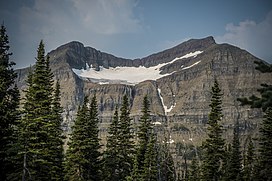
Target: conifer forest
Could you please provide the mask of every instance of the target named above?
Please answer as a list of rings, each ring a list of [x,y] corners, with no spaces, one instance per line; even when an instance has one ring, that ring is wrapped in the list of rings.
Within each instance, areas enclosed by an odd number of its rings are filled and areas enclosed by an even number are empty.
[[[99,128],[100,120],[97,101],[95,93],[91,95],[85,95],[83,103],[79,105],[74,123],[68,136],[64,134],[61,126],[63,121],[61,102],[61,87],[58,81],[54,81],[54,76],[51,71],[49,58],[45,53],[45,43],[41,40],[38,46],[35,65],[28,71],[27,88],[21,95],[15,83],[17,75],[13,68],[15,63],[10,60],[11,55],[8,34],[5,26],[1,24],[0,33],[0,167],[0,181],[55,181],[179,181],[267,181],[272,180],[272,85],[260,84],[258,90],[261,94],[238,98],[239,106],[249,105],[253,108],[261,108],[264,115],[256,137],[248,136],[247,142],[242,144],[240,137],[239,120],[233,120],[235,123],[231,142],[221,137],[224,131],[221,120],[223,116],[222,107],[222,100],[223,94],[220,85],[220,80],[214,79],[213,85],[210,91],[210,100],[207,127],[207,137],[198,148],[193,149],[190,155],[184,153],[181,167],[177,170],[177,162],[174,158],[169,143],[170,137],[167,129],[159,131],[151,119],[149,95],[145,95],[143,99],[140,119],[136,125],[130,117],[130,104],[128,95],[124,95],[121,106],[115,106],[115,110],[107,133],[106,144],[102,144],[99,134]],[[256,69],[261,73],[272,72],[272,65],[256,62]]]

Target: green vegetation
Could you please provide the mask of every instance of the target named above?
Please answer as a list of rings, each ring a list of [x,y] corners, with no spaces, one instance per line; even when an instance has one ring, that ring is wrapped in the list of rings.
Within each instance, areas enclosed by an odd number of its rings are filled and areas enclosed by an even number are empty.
[[[65,180],[92,180],[94,181],[101,180],[101,163],[100,158],[101,154],[100,154],[99,150],[101,146],[99,143],[98,132],[98,119],[97,108],[96,97],[94,96],[91,101],[90,108],[88,108],[88,99],[89,98],[85,97],[83,105],[79,108],[76,121],[73,127],[73,131],[71,135],[69,143],[68,142],[69,147],[66,154],[65,169]]]
[[[9,51],[9,43],[8,36],[6,33],[6,28],[1,24],[0,33],[0,163],[1,167],[0,172],[0,180],[6,180],[9,174],[14,168],[11,158],[17,153],[13,150],[12,146],[16,140],[16,135],[17,133],[15,127],[20,116],[18,111],[19,103],[19,92],[17,88],[14,84],[15,79],[17,76],[12,67],[15,63],[8,61],[11,54]]]
[[[41,181],[46,180],[102,181],[166,181],[185,180],[196,181],[243,180],[247,181],[256,180],[272,180],[272,89],[271,85],[261,84],[262,88],[258,90],[261,97],[254,96],[239,99],[243,105],[249,105],[253,108],[262,108],[265,115],[260,126],[258,138],[254,143],[250,136],[244,147],[244,154],[242,155],[240,134],[238,120],[234,126],[232,143],[228,143],[222,138],[223,130],[221,122],[223,116],[222,109],[222,95],[218,80],[215,80],[211,93],[210,112],[208,116],[207,139],[203,142],[202,147],[197,149],[195,145],[178,142],[171,147],[169,130],[182,131],[190,134],[190,128],[177,124],[164,131],[164,139],[160,141],[163,136],[159,136],[155,126],[153,127],[149,108],[150,104],[147,96],[143,97],[142,113],[137,126],[132,125],[130,114],[129,96],[124,95],[120,109],[116,107],[108,132],[107,141],[104,151],[99,136],[99,115],[96,95],[87,95],[78,109],[76,118],[69,138],[67,150],[64,154],[63,144],[62,115],[62,108],[60,103],[61,87],[58,81],[54,84],[54,78],[50,68],[49,56],[45,56],[44,44],[42,40],[38,48],[35,66],[30,69],[27,80],[27,87],[20,111],[19,109],[19,92],[15,84],[16,74],[12,68],[14,63],[9,61],[10,54],[8,37],[5,28],[2,24],[0,31],[0,163],[1,167],[0,174],[0,180],[37,180]],[[257,69],[263,73],[272,72],[271,66],[258,61]],[[182,174],[178,173],[173,156],[184,159]],[[93,96],[90,102],[88,96]],[[132,128],[137,128],[135,133]]]
[[[19,152],[18,153],[17,164],[18,168],[22,168],[21,173],[14,176],[14,179],[22,178],[24,180],[48,180],[52,179],[57,180],[62,180],[62,175],[63,149],[61,125],[62,119],[60,114],[61,110],[59,102],[59,87],[58,83],[54,94],[53,83],[53,76],[49,67],[49,57],[45,57],[44,52],[44,43],[41,41],[38,48],[37,61],[33,71],[29,74],[27,82],[28,82],[28,88],[26,91],[26,97],[23,106],[23,115],[18,125],[18,140],[17,144]]]
[[[211,111],[209,115],[208,126],[208,137],[204,143],[203,144],[204,153],[202,167],[202,179],[205,180],[220,180],[222,177],[222,164],[225,152],[224,151],[225,140],[222,137],[222,127],[220,123],[220,120],[221,122],[223,116],[222,111],[222,95],[221,90],[217,81],[216,79],[212,88],[212,94],[211,103],[209,106],[211,107]]]

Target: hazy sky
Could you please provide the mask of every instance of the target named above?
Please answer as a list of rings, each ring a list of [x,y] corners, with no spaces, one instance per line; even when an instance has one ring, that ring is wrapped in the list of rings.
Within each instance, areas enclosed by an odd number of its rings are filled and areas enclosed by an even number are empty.
[[[86,46],[90,46],[102,51],[121,57],[128,58],[140,58],[176,45],[191,38],[203,38],[209,36],[214,36],[217,43],[229,43],[240,47],[247,50],[256,56],[272,63],[272,0],[0,0],[0,21],[4,23],[7,28],[10,41],[11,49],[13,53],[12,60],[17,63],[16,68],[29,66],[30,64],[34,64],[39,41],[43,39],[45,43],[46,53],[63,44],[76,40],[81,42]]]

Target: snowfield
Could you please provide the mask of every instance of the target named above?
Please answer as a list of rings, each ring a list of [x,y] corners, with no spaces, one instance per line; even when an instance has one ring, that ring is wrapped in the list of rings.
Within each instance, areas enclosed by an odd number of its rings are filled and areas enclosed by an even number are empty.
[[[169,114],[176,105],[176,102],[175,104],[170,106],[170,108],[166,108],[168,107],[164,104],[164,100],[161,94],[161,89],[159,88],[157,89],[158,93],[159,96],[164,109],[164,113],[166,116],[168,112]]]
[[[117,68],[110,67],[109,69],[105,68],[102,66],[99,67],[100,71],[96,71],[95,68],[89,67],[88,63],[87,65],[86,63],[87,70],[83,69],[80,70],[76,69],[72,69],[74,73],[83,78],[87,78],[91,80],[96,83],[102,84],[117,83],[125,84],[134,85],[143,81],[148,80],[156,80],[162,77],[170,75],[174,73],[174,72],[166,74],[161,74],[161,68],[166,65],[171,64],[178,60],[187,58],[192,57],[196,57],[197,55],[202,53],[204,51],[195,51],[197,52],[192,52],[185,55],[181,57],[178,57],[169,62],[160,64],[156,65],[158,66],[148,67],[148,68],[143,66],[135,67],[115,67]],[[199,61],[187,67],[182,67],[182,70],[190,68],[195,65],[199,63],[201,61]]]

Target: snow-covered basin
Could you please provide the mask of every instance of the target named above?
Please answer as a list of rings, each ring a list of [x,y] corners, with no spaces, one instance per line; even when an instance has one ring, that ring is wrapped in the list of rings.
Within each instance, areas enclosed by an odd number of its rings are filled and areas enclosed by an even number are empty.
[[[162,77],[167,76],[173,73],[175,73],[174,72],[166,74],[160,74],[161,72],[160,68],[161,68],[166,65],[171,64],[178,60],[187,58],[191,57],[195,57],[199,54],[203,52],[204,51],[196,51],[187,54],[181,57],[178,57],[169,62],[156,65],[157,66],[148,67],[148,68],[143,66],[135,67],[118,67],[112,68],[114,67],[105,68],[102,66],[98,67],[101,69],[97,71],[91,66],[90,68],[88,64],[86,64],[87,70],[83,69],[79,70],[77,69],[73,69],[73,72],[77,74],[78,76],[86,78],[96,79],[101,80],[100,84],[104,84],[110,81],[114,81],[119,80],[125,82],[129,84],[136,84],[143,81],[148,80],[156,80]],[[199,63],[201,61],[199,61],[187,67],[182,67],[182,70],[190,68],[195,65]]]

